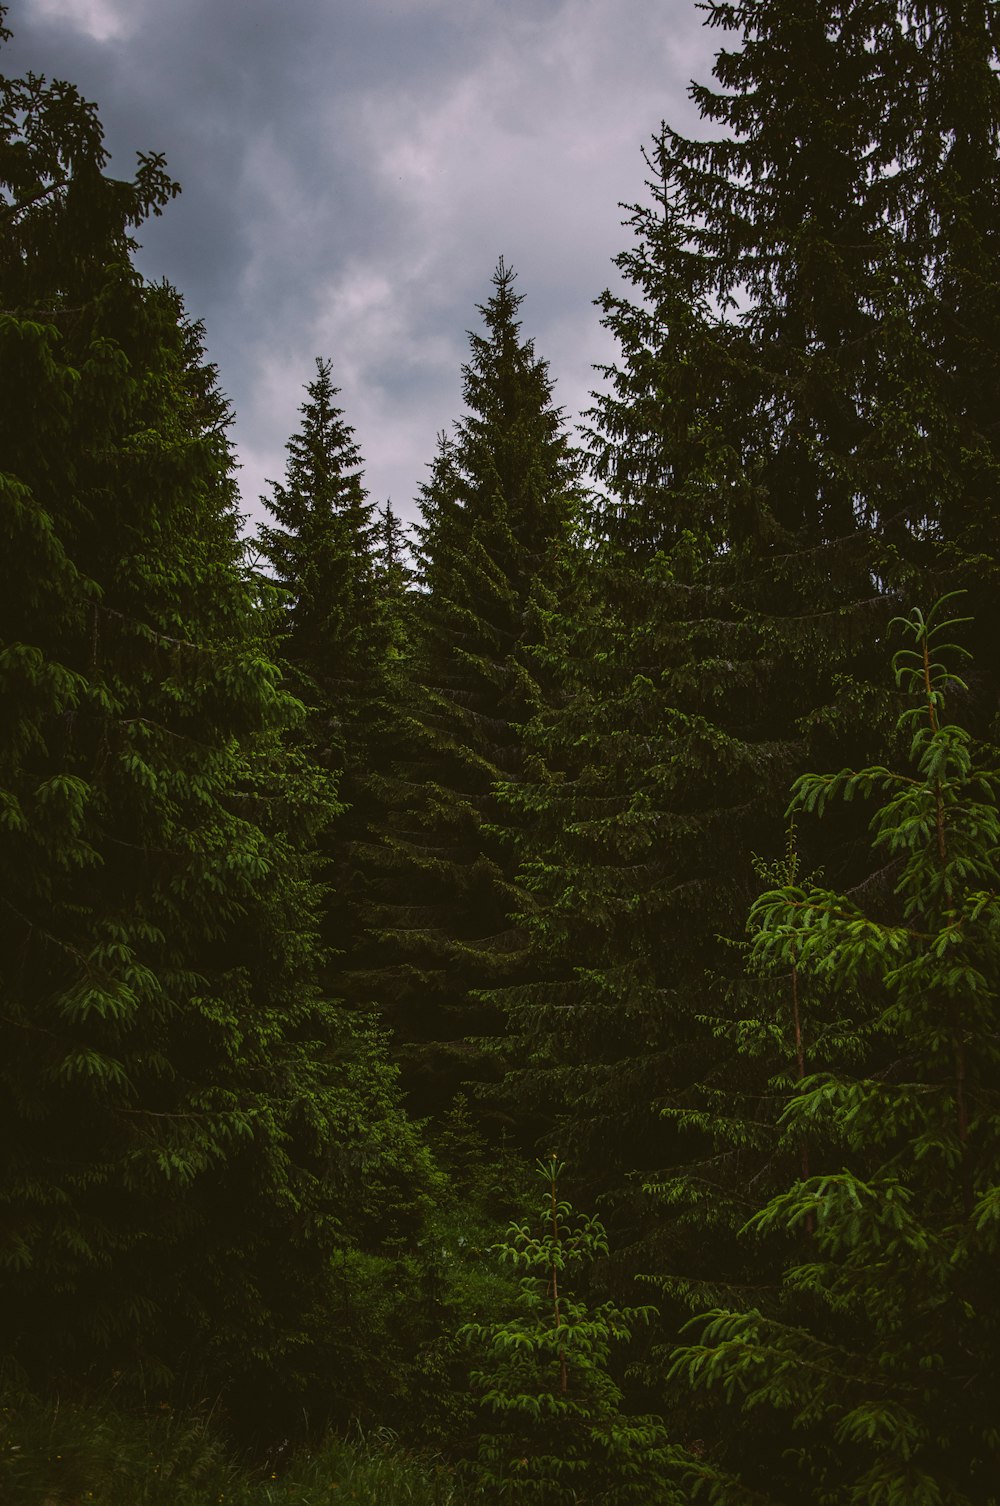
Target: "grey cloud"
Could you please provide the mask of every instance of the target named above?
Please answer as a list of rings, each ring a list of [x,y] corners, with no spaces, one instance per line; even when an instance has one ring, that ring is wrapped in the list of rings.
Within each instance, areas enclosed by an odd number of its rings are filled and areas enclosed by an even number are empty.
[[[316,354],[328,354],[367,459],[371,492],[409,513],[437,432],[460,412],[459,370],[499,252],[518,269],[525,327],[557,379],[557,398],[572,415],[587,404],[592,362],[612,354],[591,302],[615,275],[610,259],[626,243],[618,203],[643,196],[641,146],[664,117],[689,128],[696,120],[685,91],[689,76],[708,77],[714,43],[690,0],[274,0],[15,0],[8,17],[16,35],[2,66],[67,77],[99,103],[117,171],[129,171],[136,148],[164,150],[183,196],[143,232],[142,269],[173,281],[208,328],[209,348],[236,409],[245,507],[253,511],[265,477],[282,475],[284,447]]]

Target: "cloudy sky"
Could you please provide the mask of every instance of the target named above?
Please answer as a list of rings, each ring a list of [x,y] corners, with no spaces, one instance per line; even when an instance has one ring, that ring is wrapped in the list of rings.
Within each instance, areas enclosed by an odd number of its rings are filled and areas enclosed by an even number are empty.
[[[686,95],[690,78],[708,79],[718,34],[707,31],[693,0],[7,0],[14,39],[0,61],[3,71],[65,77],[98,103],[117,175],[130,174],[136,149],[164,151],[183,196],[142,231],[141,267],[151,277],[167,276],[207,326],[209,351],[234,407],[244,510],[257,517],[266,477],[283,476],[284,448],[317,355],[330,356],[343,407],[364,451],[370,493],[409,517],[438,433],[461,414],[460,368],[499,254],[517,269],[524,330],[549,362],[559,403],[575,418],[596,381],[590,367],[613,353],[592,301],[616,276],[610,259],[627,244],[619,203],[644,198],[642,148],[662,119],[694,133],[698,119]]]

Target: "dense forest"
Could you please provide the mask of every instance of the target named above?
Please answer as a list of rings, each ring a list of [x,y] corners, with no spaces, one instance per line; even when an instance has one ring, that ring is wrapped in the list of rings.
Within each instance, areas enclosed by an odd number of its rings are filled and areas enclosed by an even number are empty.
[[[137,273],[135,231],[178,192],[160,155],[141,155],[132,181],[110,178],[98,111],[69,82],[0,78],[0,1034],[0,1282],[4,1320],[0,1494],[6,1502],[153,1506],[331,1500],[610,1506],[999,1506],[1000,1286],[1000,9],[994,0],[707,0],[718,48],[712,81],[693,87],[705,135],[688,140],[664,124],[647,149],[648,197],[627,211],[622,288],[596,300],[618,350],[575,437],[524,325],[514,270],[498,261],[463,368],[464,411],[438,442],[412,536],[369,493],[333,351],[304,374],[300,420],[256,537],[243,534],[228,411],[200,326],[173,289]]]

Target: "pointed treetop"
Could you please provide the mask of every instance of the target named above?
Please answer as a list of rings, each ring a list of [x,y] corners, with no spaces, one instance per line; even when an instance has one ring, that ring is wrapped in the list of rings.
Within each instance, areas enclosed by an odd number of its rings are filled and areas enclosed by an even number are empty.
[[[329,500],[335,504],[347,487],[361,486],[362,465],[359,447],[355,441],[353,428],[344,420],[343,410],[334,403],[341,390],[332,384],[332,360],[316,357],[317,375],[306,387],[307,398],[299,408],[303,420],[301,431],[290,438],[286,446],[286,486],[292,490],[307,484],[317,505],[324,501],[332,482],[333,494]]]
[[[517,273],[505,263],[504,257],[500,254],[491,281],[496,291],[486,304],[477,306],[489,328],[495,333],[502,328],[508,328],[515,337],[521,325],[514,317],[525,296],[514,291]]]

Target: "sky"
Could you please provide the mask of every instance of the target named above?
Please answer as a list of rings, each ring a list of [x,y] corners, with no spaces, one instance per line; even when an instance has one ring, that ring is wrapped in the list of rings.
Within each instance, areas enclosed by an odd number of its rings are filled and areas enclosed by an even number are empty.
[[[331,359],[342,406],[363,450],[369,494],[409,519],[440,433],[462,414],[461,370],[499,255],[517,271],[523,333],[549,363],[557,400],[573,423],[599,380],[592,368],[616,354],[592,301],[618,281],[612,258],[630,243],[620,204],[645,200],[643,150],[663,120],[688,133],[699,131],[688,82],[709,80],[717,39],[692,0],[7,0],[13,40],[0,57],[0,71],[65,78],[98,104],[116,176],[131,176],[137,150],[163,151],[183,194],[140,231],[142,272],[180,288],[189,312],[206,323],[208,349],[233,408],[243,510],[253,528],[268,479],[284,477],[285,449],[318,356]]]

